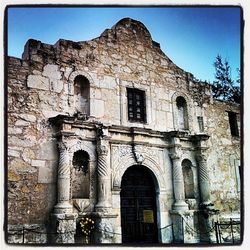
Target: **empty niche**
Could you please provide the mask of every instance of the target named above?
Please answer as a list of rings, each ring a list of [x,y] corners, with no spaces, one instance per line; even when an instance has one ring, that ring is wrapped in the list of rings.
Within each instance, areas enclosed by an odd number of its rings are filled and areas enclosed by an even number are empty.
[[[188,128],[188,119],[187,104],[185,98],[182,97],[182,96],[178,96],[180,97],[177,97],[176,102],[177,107],[178,123],[179,129],[182,129],[187,130]]]
[[[75,77],[74,84],[74,90],[75,108],[77,112],[78,112],[89,116],[90,112],[90,93],[89,95],[90,89],[90,85],[89,81],[85,76],[79,75]]]
[[[194,181],[192,167],[191,169],[192,164],[190,160],[186,159],[182,161],[182,167],[184,183],[185,197],[186,199],[190,199],[194,198]]]
[[[90,184],[89,165],[89,157],[88,153],[82,150],[78,150],[80,151],[75,152],[73,158],[72,180],[72,199],[77,198],[88,199],[89,197]]]

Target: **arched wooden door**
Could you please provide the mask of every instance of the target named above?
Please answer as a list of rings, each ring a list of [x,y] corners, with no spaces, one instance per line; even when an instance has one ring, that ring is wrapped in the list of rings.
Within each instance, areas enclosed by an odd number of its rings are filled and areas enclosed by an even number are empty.
[[[122,237],[122,243],[129,243],[144,244],[157,243],[158,241],[157,223],[156,202],[156,193],[155,186],[152,175],[150,170],[145,167],[141,166],[132,166],[126,170],[123,176],[121,186],[121,215]]]

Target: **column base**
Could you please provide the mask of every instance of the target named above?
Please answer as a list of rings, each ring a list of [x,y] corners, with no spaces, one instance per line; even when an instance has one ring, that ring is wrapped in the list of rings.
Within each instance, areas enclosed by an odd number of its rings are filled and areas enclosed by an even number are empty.
[[[109,210],[109,213],[104,213],[98,212],[95,214],[96,220],[96,225],[97,229],[95,232],[95,243],[100,244],[114,244],[121,243],[121,228],[117,223],[117,219],[118,215],[116,214],[111,214]]]
[[[95,207],[95,211],[98,212],[109,213],[111,208],[111,207],[110,203],[103,201],[105,202],[98,202]]]
[[[76,227],[76,219],[78,215],[76,214],[70,213],[72,214],[51,214],[51,228],[50,226],[51,234],[51,242],[55,244],[70,244],[75,243],[75,239]]]
[[[178,200],[177,202],[176,200],[172,207],[174,211],[175,210],[177,211],[184,210],[189,210],[188,204],[183,200]]]
[[[173,229],[173,242],[176,243],[182,243],[180,244],[187,243],[192,243],[190,244],[198,243],[200,242],[199,235],[199,230],[197,227],[197,222],[196,224],[197,218],[197,211],[193,210],[185,211],[180,211],[172,210],[170,212],[172,220],[173,226],[172,231]]]
[[[67,201],[62,201],[64,202],[59,202],[54,208],[54,213],[57,214],[71,214],[73,211],[73,206]]]

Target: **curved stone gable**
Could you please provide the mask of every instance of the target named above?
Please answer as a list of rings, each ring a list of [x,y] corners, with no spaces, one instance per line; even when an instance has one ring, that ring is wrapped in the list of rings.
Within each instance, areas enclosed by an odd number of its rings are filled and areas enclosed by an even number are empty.
[[[115,32],[123,32],[130,35],[133,34],[133,38],[139,39],[143,41],[145,43],[152,43],[152,38],[150,33],[143,23],[142,23],[139,21],[129,18],[123,18],[115,24],[112,28]]]

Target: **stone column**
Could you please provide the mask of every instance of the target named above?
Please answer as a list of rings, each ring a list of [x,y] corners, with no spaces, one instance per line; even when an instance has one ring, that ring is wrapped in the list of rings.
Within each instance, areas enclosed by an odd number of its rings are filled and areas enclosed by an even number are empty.
[[[206,161],[206,157],[205,154],[200,153],[197,155],[197,159],[199,167],[198,175],[199,177],[199,185],[200,191],[201,205],[205,205],[206,206],[211,204],[210,197],[210,187],[209,178]]]
[[[58,171],[58,178],[57,182],[58,188],[58,202],[56,206],[54,208],[54,213],[56,214],[60,214],[71,213],[72,211],[72,206],[69,201],[70,201],[70,164],[69,153],[65,143],[62,142],[58,143],[58,144],[60,152],[59,164]]]
[[[97,143],[98,163],[97,169],[98,181],[98,202],[96,206],[96,210],[99,211],[104,212],[108,212],[108,210],[111,206],[111,192],[110,167],[110,163],[108,157],[109,157],[108,153],[109,149],[109,141],[107,136],[103,137],[99,137]]]
[[[199,179],[200,199],[200,213],[199,220],[200,230],[204,231],[204,232],[201,236],[202,241],[212,243],[210,242],[214,242],[214,233],[212,230],[214,217],[218,211],[213,208],[213,205],[210,199],[210,187],[208,171],[206,161],[206,156],[204,153],[204,149],[199,149],[197,156],[198,166],[199,164],[198,175]]]
[[[54,208],[54,212],[51,216],[51,223],[50,227],[51,235],[51,239],[52,243],[66,244],[70,244],[74,243],[74,237],[76,230],[76,222],[77,214],[74,214],[72,205],[70,203],[70,177],[71,173],[70,168],[70,161],[69,152],[67,147],[65,143],[61,142],[58,143],[60,154],[59,158],[58,175],[57,185],[58,187],[58,194],[57,192],[58,202]]]
[[[173,210],[188,210],[188,205],[185,201],[184,182],[182,168],[180,158],[177,154],[171,154],[171,158],[173,163],[173,184],[175,201],[173,206]]]

